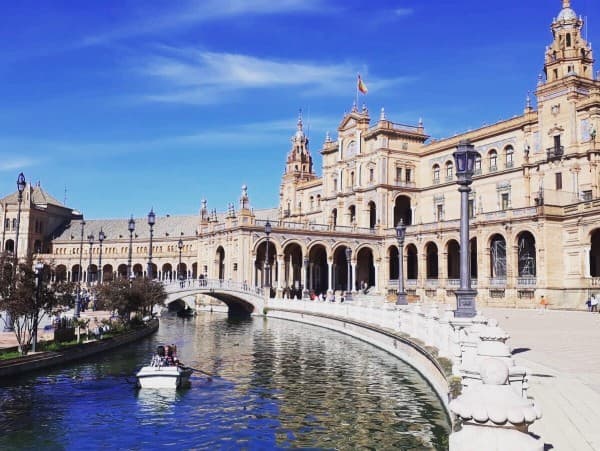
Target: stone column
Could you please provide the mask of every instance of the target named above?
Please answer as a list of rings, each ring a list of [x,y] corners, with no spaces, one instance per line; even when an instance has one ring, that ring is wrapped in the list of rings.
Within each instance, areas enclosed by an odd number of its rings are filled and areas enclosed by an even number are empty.
[[[356,280],[357,274],[356,267],[357,269],[357,264],[356,260],[352,261],[351,262],[351,284],[352,292],[356,292],[356,287],[357,285]]]
[[[590,260],[590,256],[591,248],[589,247],[585,247],[584,250],[584,267],[583,265],[584,273],[584,277],[588,278],[591,277]]]
[[[283,255],[277,255],[277,269],[278,275],[276,296],[279,298],[283,297],[282,296],[283,289],[282,284],[284,269],[284,259]]]
[[[380,280],[379,279],[379,264],[378,262],[374,262],[374,275],[375,283],[374,290],[374,294],[379,293]]]
[[[332,289],[333,269],[333,262],[328,261],[327,263],[328,267],[328,292],[333,290]]]

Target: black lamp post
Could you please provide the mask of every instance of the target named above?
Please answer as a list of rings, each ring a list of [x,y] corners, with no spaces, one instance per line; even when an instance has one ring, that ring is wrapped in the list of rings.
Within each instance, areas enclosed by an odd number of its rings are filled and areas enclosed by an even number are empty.
[[[408,305],[407,297],[406,293],[404,289],[403,256],[403,251],[406,229],[403,219],[401,219],[396,227],[396,235],[398,243],[398,261],[399,265],[398,278],[398,293],[397,298],[396,305]]]
[[[351,301],[352,299],[351,282],[352,277],[351,270],[351,259],[352,251],[348,246],[345,251],[346,258],[347,262],[347,289],[345,297],[346,302],[347,301]]]
[[[474,149],[474,146],[467,140],[463,140],[458,143],[457,149],[453,154],[455,162],[457,182],[461,196],[460,227],[460,288],[455,292],[457,299],[457,308],[455,311],[455,317],[469,318],[477,315],[475,303],[477,291],[471,288],[469,257],[469,227],[468,194],[471,190],[470,185],[471,185],[474,172],[474,164],[477,153]]]
[[[268,295],[270,298],[270,290],[271,286],[270,279],[270,273],[269,250],[269,238],[272,231],[272,227],[268,219],[265,224],[266,244],[266,252],[264,270],[265,268],[265,279],[264,286],[268,291]]]
[[[32,352],[36,352],[37,338],[38,327],[39,319],[39,312],[41,301],[41,288],[43,276],[43,270],[44,266],[42,262],[35,263],[36,287],[36,305],[34,315],[33,335],[32,340]]]
[[[132,280],[134,276],[133,277],[132,268],[132,245],[133,233],[135,229],[135,221],[132,215],[130,219],[128,222],[128,228],[130,235],[129,243],[128,264],[128,272],[127,276],[129,280]]]
[[[183,283],[184,278],[182,272],[181,274],[182,260],[182,250],[184,245],[182,239],[179,239],[178,243],[179,255],[179,262],[177,271],[178,273],[178,278],[180,282],[180,286],[183,287],[184,281]]]
[[[13,279],[16,277],[18,264],[18,248],[19,236],[20,222],[21,208],[23,196],[23,192],[26,186],[26,181],[23,173],[21,172],[18,176],[16,184],[17,184],[18,196],[18,206],[16,228],[16,233],[14,246],[13,253],[14,260],[13,269]],[[10,313],[6,312],[6,319],[4,329],[5,332],[11,332],[14,330]]]
[[[81,304],[81,291],[82,269],[82,259],[83,245],[85,222],[83,219],[81,223],[80,249],[79,250],[79,261],[78,280],[76,297],[75,306],[74,317],[78,318],[80,316]]]
[[[93,234],[89,234],[87,238],[88,238],[89,248],[89,260],[87,272],[87,285],[90,286],[92,282],[93,282],[91,273],[92,259],[92,249],[94,241],[94,236]]]
[[[304,283],[303,289],[302,292],[302,298],[305,299],[309,298],[309,293],[310,295],[308,288],[309,280],[308,273],[309,263],[309,259],[308,257],[304,257],[303,261]]]
[[[103,283],[103,279],[102,260],[102,248],[103,242],[106,237],[102,229],[101,227],[101,229],[98,236],[99,244],[99,260],[98,269],[99,273],[98,278],[98,282],[99,284]]]
[[[148,214],[147,219],[148,224],[150,228],[149,252],[148,259],[147,276],[149,280],[153,279],[152,253],[153,249],[153,227],[155,223],[156,218],[152,207],[151,210]]]

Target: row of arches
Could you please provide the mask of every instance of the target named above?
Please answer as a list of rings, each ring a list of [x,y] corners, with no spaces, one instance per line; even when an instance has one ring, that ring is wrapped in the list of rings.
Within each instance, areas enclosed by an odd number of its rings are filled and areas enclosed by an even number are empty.
[[[443,168],[445,181],[452,181],[454,173],[454,160],[448,160],[442,165],[435,163],[432,167],[432,178],[434,183],[439,183],[441,180],[441,173]],[[495,149],[490,149],[485,156],[488,163],[487,168],[490,172],[498,170],[498,151]],[[512,145],[505,146],[503,151],[504,165],[505,168],[512,168],[514,165],[514,149]],[[482,174],[482,154],[476,153],[474,169],[475,174]]]
[[[80,281],[91,282],[96,282],[100,280],[104,282],[109,282],[117,278],[127,279],[128,275],[128,268],[127,264],[119,264],[116,268],[111,264],[106,264],[102,266],[102,275],[98,270],[98,266],[95,264],[83,267],[83,272],[81,272],[79,264],[72,265],[70,269],[64,264],[60,264],[55,267],[53,273],[53,279],[56,281],[67,281],[76,282]],[[198,278],[198,264],[195,262],[190,265],[183,262],[180,264],[163,263],[159,268],[156,264],[152,263],[152,272],[153,278],[166,281],[175,280],[181,275],[185,278]],[[147,264],[136,263],[132,265],[132,276],[137,277],[147,277]]]
[[[405,225],[412,225],[412,216],[411,200],[409,196],[401,195],[394,200],[393,217],[393,227],[402,219]],[[353,204],[346,208],[345,214],[347,219],[343,221],[340,221],[340,213],[337,208],[331,209],[330,222],[334,228],[340,225],[347,225],[351,226],[356,225],[358,221],[357,214],[357,206]],[[377,208],[374,201],[369,201],[367,204],[368,227],[372,229],[375,228],[380,219],[378,216]]]

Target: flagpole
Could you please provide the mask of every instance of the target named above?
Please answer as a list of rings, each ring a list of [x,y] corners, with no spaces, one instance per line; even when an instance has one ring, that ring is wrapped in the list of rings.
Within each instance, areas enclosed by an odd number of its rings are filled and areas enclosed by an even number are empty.
[[[359,90],[360,74],[357,74],[356,90],[355,99],[355,105],[357,109],[358,107],[358,102]]]

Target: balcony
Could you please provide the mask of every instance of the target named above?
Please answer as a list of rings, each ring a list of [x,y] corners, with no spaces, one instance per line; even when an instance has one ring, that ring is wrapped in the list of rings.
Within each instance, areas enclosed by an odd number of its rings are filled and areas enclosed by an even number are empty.
[[[537,282],[537,278],[534,276],[519,276],[521,277],[517,277],[517,288],[533,288],[536,286]]]
[[[425,283],[426,288],[435,288],[439,287],[439,279],[427,279],[426,278]]]
[[[489,286],[491,287],[498,288],[502,288],[506,287],[507,283],[507,280],[505,276],[503,277],[498,277],[490,278],[489,281]]]
[[[561,159],[564,154],[564,146],[553,146],[555,147],[547,148],[547,160],[550,161]]]

